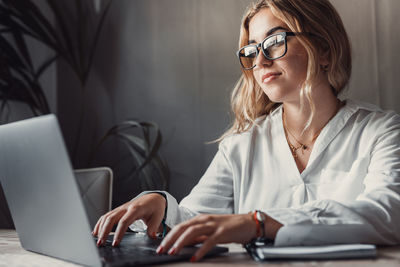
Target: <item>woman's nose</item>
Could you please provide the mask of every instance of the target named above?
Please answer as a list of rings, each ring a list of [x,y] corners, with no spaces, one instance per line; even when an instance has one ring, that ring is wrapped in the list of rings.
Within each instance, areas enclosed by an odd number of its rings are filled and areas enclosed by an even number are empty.
[[[255,68],[268,67],[270,67],[272,65],[273,61],[266,58],[261,50],[260,50],[256,58],[254,64],[255,62]]]

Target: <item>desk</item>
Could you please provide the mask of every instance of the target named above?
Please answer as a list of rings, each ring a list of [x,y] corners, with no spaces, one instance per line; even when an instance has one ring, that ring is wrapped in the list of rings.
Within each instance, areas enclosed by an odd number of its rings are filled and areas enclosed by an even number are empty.
[[[193,264],[186,262],[181,262],[170,264],[163,264],[164,267],[173,266],[184,266],[205,267],[219,267],[236,266],[267,265],[271,267],[280,266],[278,267],[293,266],[297,267],[304,266],[345,266],[366,267],[370,266],[395,267],[400,267],[400,246],[390,247],[382,247],[378,249],[378,258],[373,260],[364,260],[316,261],[300,261],[284,262],[262,263],[258,263],[252,260],[241,246],[237,244],[227,244],[231,252],[220,256],[203,260]],[[23,249],[19,242],[18,236],[15,230],[0,230],[0,267],[7,266],[18,266],[22,267],[27,266],[39,266],[44,267],[48,266],[61,267],[67,267],[80,266],[75,264],[70,263],[49,257],[30,252]]]

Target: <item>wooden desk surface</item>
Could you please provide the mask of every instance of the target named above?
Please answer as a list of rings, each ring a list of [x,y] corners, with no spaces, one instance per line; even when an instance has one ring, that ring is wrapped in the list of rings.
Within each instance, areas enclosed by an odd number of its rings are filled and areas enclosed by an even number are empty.
[[[378,258],[373,260],[368,259],[362,260],[318,261],[293,261],[266,263],[259,263],[252,260],[241,246],[237,244],[228,244],[230,252],[220,256],[203,260],[199,262],[192,264],[188,262],[182,262],[170,264],[164,264],[161,266],[174,266],[219,267],[232,266],[267,265],[272,267],[277,266],[281,267],[288,266],[295,267],[306,266],[348,266],[363,267],[374,266],[391,267],[400,267],[400,246],[388,247],[382,247],[378,248]],[[15,230],[0,230],[0,267],[5,266],[39,266],[43,267],[47,266],[62,267],[80,266],[74,264],[27,251],[22,248],[19,242],[18,236]]]

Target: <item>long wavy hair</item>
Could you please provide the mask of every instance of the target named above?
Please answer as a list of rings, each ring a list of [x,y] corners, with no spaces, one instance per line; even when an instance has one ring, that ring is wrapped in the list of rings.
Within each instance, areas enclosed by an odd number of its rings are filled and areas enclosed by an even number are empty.
[[[349,40],[342,21],[338,13],[328,0],[262,0],[249,6],[242,19],[239,42],[239,48],[248,44],[249,38],[249,22],[262,8],[270,8],[272,14],[284,22],[291,31],[305,33],[297,36],[298,40],[304,47],[308,56],[307,72],[305,80],[302,85],[300,91],[301,107],[307,98],[311,110],[311,114],[305,129],[309,126],[316,112],[314,104],[311,97],[313,84],[321,71],[325,72],[333,92],[336,96],[342,91],[349,81],[351,73],[351,49]],[[231,105],[235,118],[231,127],[216,141],[221,141],[228,135],[245,132],[255,125],[257,118],[269,114],[281,104],[272,102],[257,83],[253,75],[253,70],[242,70],[242,74],[233,90],[231,98]],[[323,68],[320,65],[321,56],[328,60],[329,64]]]

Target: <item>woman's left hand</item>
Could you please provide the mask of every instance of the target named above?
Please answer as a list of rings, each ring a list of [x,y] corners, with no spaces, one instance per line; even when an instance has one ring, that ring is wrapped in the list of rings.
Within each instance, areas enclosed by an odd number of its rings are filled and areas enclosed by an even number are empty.
[[[205,214],[203,215],[199,215],[192,219],[175,226],[164,239],[157,250],[157,253],[163,253],[167,252],[172,255],[178,253],[184,246],[191,245],[198,243],[204,243],[196,252],[190,261],[196,261],[200,259],[214,246],[219,243],[229,243],[233,242],[238,243],[247,243],[256,236],[256,224],[251,214],[219,215],[211,215]]]

